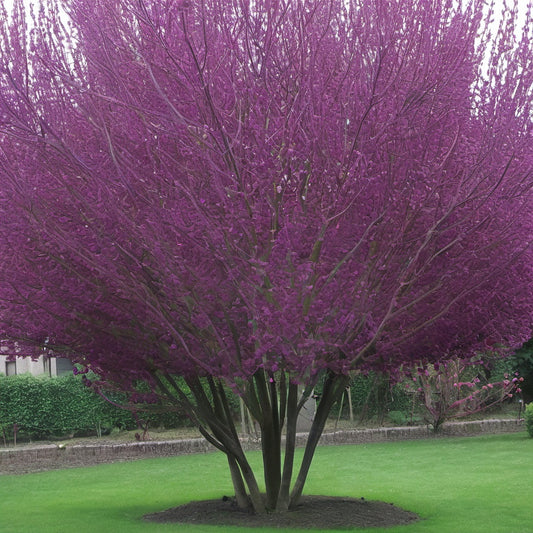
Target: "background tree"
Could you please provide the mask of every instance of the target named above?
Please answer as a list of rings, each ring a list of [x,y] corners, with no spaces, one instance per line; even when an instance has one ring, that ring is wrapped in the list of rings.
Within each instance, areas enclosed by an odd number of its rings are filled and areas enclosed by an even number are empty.
[[[517,373],[525,379],[521,385],[523,400],[525,404],[530,403],[533,399],[533,339],[529,339],[526,343],[511,356],[507,362],[510,372],[519,372]]]
[[[443,423],[449,420],[460,418],[484,411],[507,400],[520,393],[524,378],[517,375],[505,373],[499,381],[488,380],[482,367],[483,361],[476,357],[470,360],[455,358],[423,368],[418,369],[412,373],[414,385],[425,411],[425,419],[433,428],[435,432],[439,431]]]
[[[239,506],[284,510],[298,501],[329,409],[344,390],[352,369],[390,371],[422,361],[468,355],[495,342],[514,348],[531,336],[531,88],[531,17],[521,38],[515,39],[514,12],[509,11],[495,39],[490,36],[481,0],[459,6],[453,1],[265,0],[40,0],[30,18],[19,0],[11,17],[3,10],[0,46],[0,333],[9,345],[48,347],[99,374],[104,382],[132,392],[134,401],[172,401],[188,414],[209,441],[226,454]],[[227,384],[240,394],[261,429],[266,501],[240,444],[222,385]],[[296,416],[322,372],[327,375],[302,462],[293,481]],[[287,435],[283,463],[281,436],[283,426]],[[142,393],[139,384],[149,384],[150,394]]]

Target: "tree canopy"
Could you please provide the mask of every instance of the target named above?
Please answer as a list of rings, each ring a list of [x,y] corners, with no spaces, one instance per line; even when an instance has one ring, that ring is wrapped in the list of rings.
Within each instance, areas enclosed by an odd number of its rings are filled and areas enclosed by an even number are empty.
[[[321,373],[329,379],[311,438],[310,457],[323,427],[322,421],[352,371],[384,370],[394,372],[409,364],[470,355],[495,344],[512,349],[531,337],[532,287],[532,47],[530,15],[521,38],[515,35],[515,12],[508,10],[496,35],[489,33],[491,12],[483,2],[320,0],[41,0],[32,14],[18,0],[12,16],[3,11],[0,36],[0,339],[27,354],[46,345],[128,391],[141,381],[182,406],[229,459],[237,491],[242,474],[257,512],[262,508],[232,430],[212,422],[225,417],[222,382],[238,390],[262,428],[268,508],[289,506],[281,475],[280,434],[286,416],[288,427]],[[176,384],[175,376],[184,376],[197,401],[191,403]],[[205,398],[199,383],[208,380],[213,398]]]

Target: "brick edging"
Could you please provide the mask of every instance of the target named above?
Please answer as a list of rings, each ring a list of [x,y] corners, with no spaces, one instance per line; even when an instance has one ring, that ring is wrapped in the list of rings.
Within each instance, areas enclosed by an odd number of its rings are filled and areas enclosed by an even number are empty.
[[[45,445],[30,447],[1,449],[0,454],[0,474],[13,474],[35,472],[46,470],[94,465],[98,464],[158,457],[165,457],[214,451],[214,447],[201,438],[164,441],[153,441],[113,444],[69,445]],[[391,427],[347,430],[323,433],[319,444],[326,445],[350,444],[421,439],[433,437],[466,436],[515,432],[523,430],[524,425],[522,420],[493,420],[446,423],[438,434],[433,433],[428,426]],[[248,439],[243,441],[245,449],[256,449],[260,446],[256,440]],[[305,442],[306,434],[297,434],[297,445],[302,446]]]

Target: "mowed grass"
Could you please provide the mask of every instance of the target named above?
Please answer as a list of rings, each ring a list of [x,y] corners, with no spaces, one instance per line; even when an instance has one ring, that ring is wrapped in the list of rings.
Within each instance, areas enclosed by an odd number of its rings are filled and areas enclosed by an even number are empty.
[[[396,533],[533,533],[533,439],[520,433],[485,437],[442,439],[361,445],[322,447],[318,448],[305,493],[356,497],[389,502],[420,514],[423,520],[411,525],[385,529],[360,529],[356,531]],[[172,507],[191,500],[218,498],[232,493],[224,455],[217,453],[210,454],[146,460],[17,476],[0,476],[0,532],[18,533],[225,532],[258,532],[254,529],[175,524],[166,525],[145,523],[141,518],[144,514]],[[259,465],[261,456],[252,453],[252,463]],[[281,530],[263,528],[261,532],[277,532]]]

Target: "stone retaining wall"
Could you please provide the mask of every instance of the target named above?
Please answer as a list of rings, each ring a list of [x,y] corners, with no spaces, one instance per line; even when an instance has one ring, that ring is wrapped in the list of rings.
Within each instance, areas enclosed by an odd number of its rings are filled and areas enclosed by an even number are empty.
[[[490,420],[445,423],[437,434],[428,426],[384,427],[380,428],[353,430],[346,430],[334,433],[325,433],[321,439],[321,444],[359,444],[363,443],[434,438],[439,438],[453,436],[473,436],[483,434],[496,434],[522,431],[524,427],[523,420]]]
[[[202,438],[167,441],[153,441],[117,444],[67,445],[47,445],[28,447],[0,449],[0,474],[25,473],[54,469],[74,467],[158,457],[165,457],[196,453],[206,453],[215,449]],[[523,421],[513,420],[485,420],[469,422],[458,422],[445,424],[438,435],[425,426],[397,427],[393,428],[387,427],[371,429],[347,430],[325,433],[319,442],[324,445],[349,444],[445,437],[450,436],[468,436],[523,431]],[[257,449],[259,445],[258,441],[248,440],[242,443],[246,449]],[[305,442],[306,434],[299,434],[296,441],[301,447]]]

